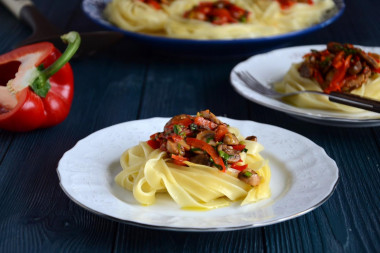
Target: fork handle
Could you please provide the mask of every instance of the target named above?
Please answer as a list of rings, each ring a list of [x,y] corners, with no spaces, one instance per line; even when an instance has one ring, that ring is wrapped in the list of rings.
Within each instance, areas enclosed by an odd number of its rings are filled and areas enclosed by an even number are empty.
[[[375,112],[380,113],[380,101],[370,99],[356,95],[352,94],[333,92],[331,92],[329,98],[330,101],[338,103],[355,107]]]

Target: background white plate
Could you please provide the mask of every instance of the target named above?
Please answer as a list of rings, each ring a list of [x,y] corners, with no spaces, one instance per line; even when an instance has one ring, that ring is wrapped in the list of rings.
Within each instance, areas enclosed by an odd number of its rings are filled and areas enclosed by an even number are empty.
[[[264,96],[252,90],[239,79],[235,72],[243,71],[247,71],[253,75],[256,79],[268,87],[272,87],[272,84],[281,80],[288,71],[293,63],[301,62],[304,54],[308,53],[311,49],[322,50],[327,47],[324,45],[309,45],[307,46],[291,47],[272,51],[268,53],[256,55],[243,62],[239,63],[231,72],[230,79],[232,85],[238,93],[249,100],[269,108],[287,113],[297,118],[315,123],[327,125],[354,127],[371,127],[380,125],[380,114],[372,112],[350,113],[343,113],[324,110],[309,109],[296,107],[275,99]],[[366,47],[360,46],[363,50],[380,54],[380,47]]]
[[[109,127],[96,132],[81,140],[70,150],[66,152],[60,161],[57,170],[60,180],[61,187],[72,200],[81,206],[95,213],[118,221],[146,227],[161,229],[187,231],[223,231],[263,226],[276,223],[297,217],[312,210],[320,205],[329,198],[336,186],[339,172],[335,162],[329,158],[323,149],[303,136],[275,126],[261,124],[250,121],[242,121],[219,117],[222,121],[239,128],[244,136],[255,135],[265,148],[262,154],[269,162],[272,173],[272,179],[270,185],[272,192],[271,198],[252,204],[241,207],[237,202],[228,207],[207,211],[188,211],[180,209],[175,202],[165,195],[160,195],[156,204],[151,206],[142,206],[135,201],[131,192],[125,190],[115,184],[114,177],[121,169],[119,158],[124,151],[140,142],[148,139],[151,134],[162,130],[169,118],[156,118],[127,122]]]

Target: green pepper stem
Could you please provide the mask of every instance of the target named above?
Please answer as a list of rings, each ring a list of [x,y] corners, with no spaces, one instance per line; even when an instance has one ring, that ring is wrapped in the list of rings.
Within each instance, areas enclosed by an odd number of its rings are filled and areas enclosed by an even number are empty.
[[[78,49],[81,42],[81,39],[78,33],[74,31],[68,33],[61,36],[61,38],[64,42],[68,44],[67,48],[66,49],[62,55],[51,65],[47,68],[45,70],[41,71],[41,74],[45,75],[46,79],[50,78],[53,75],[57,72],[71,59]]]
[[[40,65],[38,71],[38,76],[30,85],[34,92],[41,97],[45,97],[49,91],[51,87],[49,82],[49,78],[61,69],[72,57],[75,54],[79,47],[81,40],[80,35],[76,32],[73,31],[68,33],[61,36],[61,38],[64,42],[68,44],[67,48],[61,56],[51,65],[45,69],[40,70]]]

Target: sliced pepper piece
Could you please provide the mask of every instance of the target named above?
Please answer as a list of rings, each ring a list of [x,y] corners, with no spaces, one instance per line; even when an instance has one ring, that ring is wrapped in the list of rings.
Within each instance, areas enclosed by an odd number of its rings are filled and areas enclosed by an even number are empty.
[[[243,144],[240,144],[236,145],[232,145],[233,149],[236,150],[240,151],[244,150],[246,146]]]
[[[138,0],[141,2],[146,3],[146,4],[151,6],[153,8],[157,10],[160,10],[161,8],[161,6],[159,2],[154,0]]]
[[[214,163],[222,167],[222,171],[225,172],[226,170],[226,168],[222,158],[221,158],[213,147],[207,143],[201,140],[199,140],[195,138],[189,138],[189,136],[186,140],[187,144],[196,148],[199,148],[203,150],[208,154],[209,154],[212,159],[213,159]]]
[[[340,51],[334,58],[332,64],[335,67],[333,68],[339,69],[342,65],[344,61],[344,51]]]
[[[344,61],[336,71],[336,72],[333,77],[328,88],[324,90],[324,92],[329,93],[333,91],[340,91],[343,84],[344,79],[347,71],[350,65],[350,62],[352,55],[348,55]]]
[[[176,143],[177,143],[183,140],[184,139],[180,136],[176,134],[171,134],[170,136],[172,140]]]
[[[277,1],[280,5],[282,9],[287,9],[291,7],[298,2],[296,1],[298,0],[277,0]],[[307,0],[306,4],[313,5],[313,0]]]
[[[164,127],[164,131],[167,132],[173,132],[174,130],[174,125],[183,126],[186,128],[191,124],[193,123],[193,117],[189,115],[183,114],[173,117],[169,122],[168,121]]]
[[[218,0],[220,1],[208,2],[201,2],[196,6],[195,6],[190,10],[186,11],[183,16],[190,19],[195,19],[203,21],[210,22],[215,25],[221,25],[240,22],[246,22],[250,13],[247,11],[228,1]]]
[[[235,163],[236,164],[232,164],[231,167],[232,168],[236,170],[242,171],[246,169],[248,166],[248,164],[242,165],[238,165]]]
[[[215,123],[200,116],[196,116],[194,120],[194,124],[195,124],[205,129],[210,130],[214,130],[218,125]]]
[[[155,140],[148,140],[147,143],[152,149],[158,149],[160,147],[161,143],[159,141]]]
[[[172,158],[174,163],[181,166],[188,166],[183,162],[188,161],[189,161],[189,159],[185,157],[177,155],[172,154],[171,157]]]
[[[226,125],[222,124],[218,126],[215,132],[215,139],[217,142],[221,141],[228,132],[228,127]]]
[[[50,42],[42,42],[22,47],[0,56],[0,75],[7,73],[4,78],[0,78],[0,128],[11,131],[23,132],[56,125],[62,122],[67,116],[70,110],[73,97],[73,73],[70,65],[68,62],[77,50],[80,44],[80,38],[78,32],[71,32],[60,37],[69,45],[66,50],[62,55]]]

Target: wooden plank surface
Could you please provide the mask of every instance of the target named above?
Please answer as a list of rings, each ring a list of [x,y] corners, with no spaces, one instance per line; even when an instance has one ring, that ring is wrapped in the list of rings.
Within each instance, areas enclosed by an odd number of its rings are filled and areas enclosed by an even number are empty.
[[[0,131],[0,252],[380,252],[380,179],[380,128],[342,128],[318,125],[301,121],[285,114],[251,103],[237,94],[229,84],[229,72],[241,59],[231,59],[212,61],[164,56],[145,46],[125,39],[113,47],[89,58],[72,61],[75,77],[75,96],[70,114],[63,123],[55,127],[21,134]],[[305,136],[325,149],[326,153],[335,160],[340,170],[340,179],[336,191],[327,202],[315,210],[299,218],[267,227],[228,232],[208,233],[193,233],[152,230],[114,222],[91,213],[71,201],[60,188],[56,170],[57,164],[62,155],[79,140],[99,129],[125,121],[159,116],[168,117],[181,113],[192,113],[209,107],[215,114],[237,119],[248,119],[285,128]],[[348,1],[346,11],[342,18],[327,28],[295,41],[291,45],[324,43],[333,40],[366,45],[379,46],[380,28],[375,23],[380,3],[372,0]],[[80,9],[81,1],[77,0],[57,1],[39,0],[34,3],[55,25],[65,30],[76,29],[82,31],[100,29],[86,18]],[[0,53],[10,50],[13,44],[27,37],[30,33],[30,29],[16,20],[4,7],[0,6]]]

